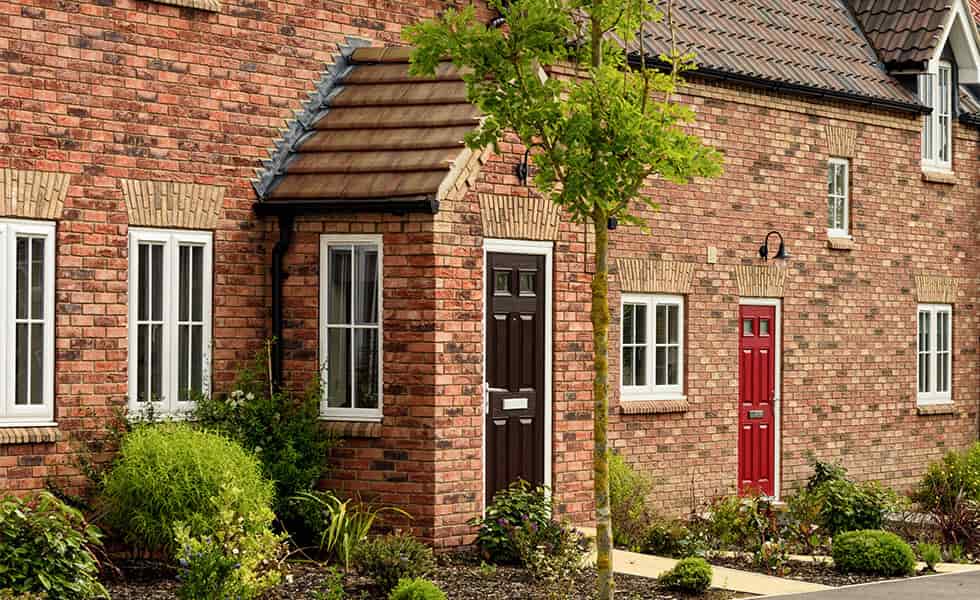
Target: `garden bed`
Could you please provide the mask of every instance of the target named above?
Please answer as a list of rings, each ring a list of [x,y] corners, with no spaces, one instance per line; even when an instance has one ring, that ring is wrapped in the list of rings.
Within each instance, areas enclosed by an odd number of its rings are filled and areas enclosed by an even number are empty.
[[[714,557],[709,562],[715,566],[725,567],[806,582],[820,584],[833,587],[870,583],[898,579],[903,577],[888,577],[872,575],[854,574],[844,574],[840,572],[831,564],[826,562],[789,560],[784,565],[785,570],[781,573],[774,573],[763,567],[759,566],[749,557],[742,556],[736,557]]]
[[[548,598],[548,587],[533,582],[524,569],[504,566],[482,567],[473,560],[471,555],[451,554],[440,557],[438,570],[430,578],[445,591],[449,600],[543,600]],[[178,582],[173,571],[156,564],[143,562],[127,562],[119,564],[123,574],[123,579],[107,582],[113,600],[175,600]],[[730,600],[748,596],[722,590],[710,590],[702,595],[690,595],[661,589],[653,579],[618,574],[615,579],[617,595],[635,600]],[[318,592],[325,591],[326,567],[313,563],[291,563],[289,570],[292,579],[267,595],[267,599],[319,599]],[[368,579],[349,575],[344,582],[345,591],[352,600],[383,600],[385,596],[375,590]],[[594,597],[595,571],[591,568],[584,570],[574,586],[575,592],[568,600],[590,600]]]

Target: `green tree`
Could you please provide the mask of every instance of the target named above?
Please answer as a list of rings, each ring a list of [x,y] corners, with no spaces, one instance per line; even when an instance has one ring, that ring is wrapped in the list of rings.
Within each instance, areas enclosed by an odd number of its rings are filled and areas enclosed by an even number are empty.
[[[716,176],[720,171],[720,155],[682,128],[694,118],[692,110],[673,99],[682,72],[691,67],[693,57],[672,49],[656,57],[627,52],[630,42],[638,48],[642,24],[665,16],[651,0],[489,0],[506,21],[499,28],[479,21],[473,8],[447,10],[440,16],[407,29],[406,39],[413,45],[412,73],[431,77],[442,59],[448,57],[463,70],[469,99],[486,115],[480,126],[466,137],[471,148],[493,147],[508,132],[514,132],[531,152],[536,188],[565,210],[574,222],[591,224],[595,237],[595,270],[591,286],[594,353],[594,476],[597,534],[599,599],[608,600],[613,596],[607,438],[608,404],[608,224],[611,220],[645,226],[635,209],[642,204],[658,209],[655,199],[640,192],[648,177],[685,184],[695,177]]]

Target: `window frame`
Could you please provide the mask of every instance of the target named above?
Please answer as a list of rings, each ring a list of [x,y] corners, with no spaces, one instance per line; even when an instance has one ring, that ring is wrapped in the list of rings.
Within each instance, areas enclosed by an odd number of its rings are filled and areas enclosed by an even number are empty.
[[[916,315],[915,355],[916,373],[916,391],[917,405],[922,406],[952,403],[954,330],[953,320],[954,313],[952,304],[920,303],[917,308]],[[940,352],[938,348],[938,314],[947,314],[947,330],[945,334],[948,348],[945,352],[948,356],[945,373],[947,385],[947,390],[942,392],[936,391],[938,368],[937,364]],[[921,344],[920,335],[920,321],[922,313],[929,315],[929,346],[925,353],[927,357],[929,390],[921,392],[922,372],[920,368],[920,355],[924,353],[920,348]]]
[[[128,372],[128,407],[134,417],[152,404],[154,415],[176,418],[183,418],[194,409],[196,402],[179,400],[179,373],[177,360],[180,318],[179,287],[180,283],[179,250],[180,244],[203,246],[202,271],[202,393],[209,394],[212,371],[213,298],[214,270],[213,231],[129,227],[128,289],[128,330],[127,334]],[[138,401],[138,299],[139,245],[145,242],[163,245],[163,300],[161,382],[164,400],[143,402]]]
[[[829,200],[839,198],[836,194],[831,193],[828,184],[828,190],[827,196],[828,204],[828,224],[827,231],[828,237],[839,238],[850,238],[850,160],[846,158],[836,157],[831,157],[828,161],[828,183],[832,173],[836,171],[835,167],[839,166],[843,166],[843,219],[842,228],[830,227]]]
[[[620,305],[619,378],[621,402],[640,401],[684,400],[686,339],[685,320],[685,296],[672,294],[622,293]],[[640,386],[634,385],[628,386],[624,384],[625,369],[623,363],[625,308],[626,304],[638,304],[647,306],[647,324],[646,361],[647,385]],[[656,385],[656,308],[661,305],[677,306],[678,310],[678,380],[676,384]]]
[[[922,148],[921,157],[923,170],[927,170],[948,172],[952,171],[953,139],[953,119],[954,97],[956,90],[953,64],[945,60],[937,60],[930,64],[929,72],[919,76],[919,97],[922,102],[933,109],[931,113],[924,116],[921,143]],[[944,98],[941,93],[943,89],[942,78],[944,74],[948,76],[948,82],[944,89],[948,92]],[[945,159],[941,158],[944,152],[948,155]],[[945,117],[945,126],[942,125]]]
[[[55,302],[55,265],[57,258],[55,253],[57,229],[55,222],[19,219],[0,219],[0,242],[3,246],[5,259],[0,261],[0,280],[13,292],[7,302],[0,302],[0,314],[2,318],[0,325],[0,336],[11,343],[0,344],[0,363],[5,367],[0,376],[0,384],[4,397],[0,402],[0,427],[56,426],[54,420]],[[44,285],[43,300],[44,348],[42,360],[42,382],[44,386],[41,405],[16,406],[16,287],[17,283],[16,246],[18,236],[44,239],[45,260],[43,276]]]
[[[321,386],[320,419],[334,421],[379,422],[383,419],[384,395],[384,315],[383,311],[384,269],[383,234],[321,234],[320,242],[319,350]],[[328,332],[332,327],[350,329],[376,329],[378,333],[378,370],[377,379],[378,400],[376,408],[328,407]],[[351,315],[352,323],[345,325],[330,325],[327,318],[328,312],[330,274],[329,263],[329,249],[333,246],[352,246],[373,244],[377,250],[377,325],[359,325],[353,322],[355,314],[353,304],[354,300],[353,285],[351,295],[352,311]],[[353,345],[355,336],[351,334],[351,342]],[[351,385],[352,395],[356,386]]]

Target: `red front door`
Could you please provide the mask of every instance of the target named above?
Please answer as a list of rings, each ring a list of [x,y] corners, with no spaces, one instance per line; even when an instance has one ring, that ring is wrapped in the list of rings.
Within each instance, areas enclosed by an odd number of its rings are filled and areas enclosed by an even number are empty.
[[[777,329],[775,306],[740,306],[739,362],[739,429],[738,482],[739,492],[744,494],[755,493],[774,494],[775,461],[774,414],[776,342]]]

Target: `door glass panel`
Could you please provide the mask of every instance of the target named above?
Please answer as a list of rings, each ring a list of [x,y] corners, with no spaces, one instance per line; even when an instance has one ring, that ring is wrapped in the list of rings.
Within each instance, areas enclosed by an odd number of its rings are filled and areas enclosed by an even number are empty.
[[[743,336],[749,337],[753,335],[753,319],[749,318],[744,318],[742,324],[743,329],[742,332]]]
[[[494,270],[494,295],[510,295],[510,271]]]
[[[352,247],[330,247],[328,267],[329,273],[328,310],[328,323],[335,324],[349,324],[351,319],[350,308],[351,303]]]
[[[761,319],[759,325],[759,336],[769,336],[769,319]]]
[[[536,293],[536,277],[537,273],[533,271],[520,271],[519,276],[519,291],[522,296],[534,296]]]

